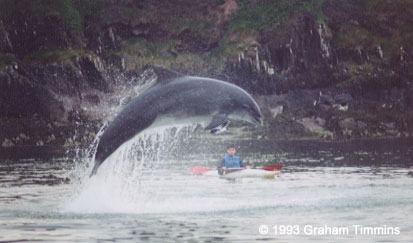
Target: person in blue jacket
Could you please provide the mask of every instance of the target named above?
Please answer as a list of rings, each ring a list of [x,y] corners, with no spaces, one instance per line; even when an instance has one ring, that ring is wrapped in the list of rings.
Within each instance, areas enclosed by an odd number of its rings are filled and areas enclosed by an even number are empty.
[[[227,146],[227,151],[226,149],[227,154],[220,161],[218,165],[218,173],[221,175],[225,173],[230,170],[234,169],[249,168],[249,166],[245,167],[245,166],[242,160],[237,156],[235,156],[236,150],[236,146],[232,144]]]

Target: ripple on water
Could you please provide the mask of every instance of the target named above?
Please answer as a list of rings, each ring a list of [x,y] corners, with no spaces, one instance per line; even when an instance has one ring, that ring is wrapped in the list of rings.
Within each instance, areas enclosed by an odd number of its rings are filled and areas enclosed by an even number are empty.
[[[402,234],[396,237],[364,237],[363,240],[406,242],[413,233],[413,225],[409,215],[413,214],[412,192],[413,180],[408,174],[412,169],[411,154],[402,149],[386,153],[357,150],[358,153],[338,152],[323,146],[323,152],[284,152],[279,158],[269,151],[267,158],[286,159],[269,163],[284,163],[282,173],[273,180],[264,180],[253,178],[230,180],[221,179],[217,176],[190,176],[188,168],[193,165],[214,166],[216,159],[220,154],[196,150],[185,159],[185,155],[179,160],[158,160],[156,164],[143,166],[124,164],[125,172],[119,167],[119,163],[105,165],[99,177],[87,179],[87,170],[77,174],[71,161],[56,161],[50,164],[29,162],[0,164],[0,241],[112,241],[129,241],[133,242],[147,240],[153,242],[184,241],[248,241],[263,240],[293,242],[297,241],[332,242],[332,237],[319,237],[259,235],[258,228],[261,224],[274,225],[286,224],[348,226],[355,224],[374,226],[386,225],[402,227]],[[354,235],[339,239],[358,241]],[[243,156],[251,159],[257,156],[255,151],[252,156]],[[363,157],[363,163],[359,163],[359,157]],[[340,157],[345,159],[333,160]]]

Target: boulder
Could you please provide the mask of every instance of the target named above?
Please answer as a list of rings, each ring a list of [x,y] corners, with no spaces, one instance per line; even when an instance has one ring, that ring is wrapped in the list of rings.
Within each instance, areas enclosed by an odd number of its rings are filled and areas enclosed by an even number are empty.
[[[283,105],[281,105],[274,108],[271,108],[270,111],[274,119],[277,115],[278,115],[282,113],[283,111],[283,107],[284,109]]]
[[[339,121],[339,125],[341,129],[346,130],[353,130],[357,128],[358,127],[358,123],[356,122],[354,118],[346,118],[343,120]]]
[[[327,138],[331,138],[334,136],[332,132],[327,130],[323,127],[326,123],[327,122],[323,119],[319,117],[315,118],[310,118],[306,117],[308,118],[304,118],[297,120],[298,123],[302,125],[308,130],[319,135],[320,137]]]
[[[9,139],[5,138],[5,139],[2,144],[2,147],[13,147],[14,145],[14,143]]]

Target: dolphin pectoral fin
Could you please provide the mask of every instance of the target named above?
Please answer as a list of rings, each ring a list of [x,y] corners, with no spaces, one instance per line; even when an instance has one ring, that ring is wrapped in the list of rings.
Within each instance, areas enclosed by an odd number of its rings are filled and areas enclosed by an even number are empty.
[[[209,125],[205,128],[205,130],[209,130],[214,134],[220,132],[225,131],[225,130],[229,123],[229,121],[225,115],[215,115]]]
[[[222,132],[225,131],[227,126],[228,126],[229,122],[230,121],[226,121],[226,122],[222,124],[215,128],[211,129],[210,133],[211,132],[213,134],[217,134]]]

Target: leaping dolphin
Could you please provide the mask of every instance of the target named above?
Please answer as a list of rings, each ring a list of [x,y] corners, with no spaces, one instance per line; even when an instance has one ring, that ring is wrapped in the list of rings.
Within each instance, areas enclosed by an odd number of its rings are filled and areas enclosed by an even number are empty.
[[[124,143],[132,138],[147,128],[160,126],[168,124],[193,124],[211,121],[205,129],[215,133],[226,128],[230,119],[246,121],[255,124],[262,124],[262,115],[259,107],[252,97],[243,89],[235,85],[219,80],[201,77],[186,76],[162,67],[152,66],[153,70],[157,76],[157,80],[155,84],[148,88],[130,102],[120,113],[107,128],[100,139],[95,156],[95,163],[91,176],[95,174],[102,163]]]

